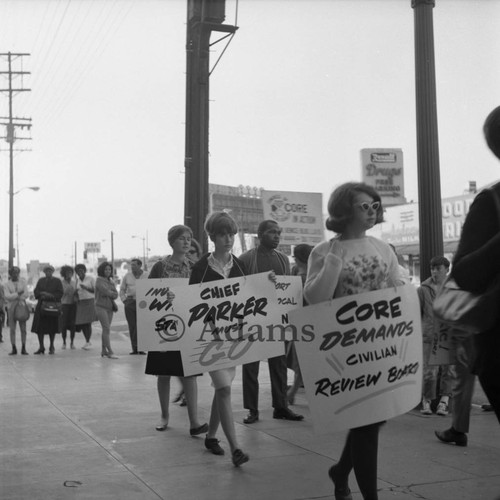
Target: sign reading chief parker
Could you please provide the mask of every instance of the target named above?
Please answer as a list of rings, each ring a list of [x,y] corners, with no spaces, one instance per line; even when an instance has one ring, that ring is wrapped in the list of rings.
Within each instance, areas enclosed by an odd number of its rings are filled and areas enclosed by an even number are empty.
[[[186,376],[278,356],[284,354],[284,340],[292,327],[286,328],[283,322],[287,312],[302,302],[300,277],[282,277],[274,284],[269,278],[269,272],[255,275],[190,285],[167,279],[138,280],[137,285],[138,320],[140,335],[139,348],[151,351],[180,351],[184,372]],[[166,300],[169,291],[176,295],[173,301]]]
[[[295,343],[313,421],[314,430],[318,433],[344,430],[383,421],[413,409],[420,402],[422,385],[422,339],[419,302],[416,290],[411,284],[381,290],[348,296],[294,310],[289,313],[290,322],[299,330],[305,330],[314,333],[305,341],[299,341]]]

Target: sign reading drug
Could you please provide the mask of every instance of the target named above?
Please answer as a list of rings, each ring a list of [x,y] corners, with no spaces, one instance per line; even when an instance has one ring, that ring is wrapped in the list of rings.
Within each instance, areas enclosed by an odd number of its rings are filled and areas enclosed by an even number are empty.
[[[299,330],[312,331],[313,335],[306,341],[300,341],[295,344],[313,420],[314,429],[316,433],[339,431],[386,420],[413,409],[420,402],[422,381],[422,343],[419,300],[415,289],[411,284],[337,299],[289,312],[290,321]]]
[[[286,327],[281,322],[283,315],[302,299],[293,292],[297,285],[296,277],[279,277],[278,283],[296,283],[280,294],[286,304],[278,304],[276,285],[270,280],[267,272],[255,275],[186,286],[169,279],[157,280],[138,280],[137,285],[137,303],[139,342],[139,349],[154,351],[180,351],[185,375],[190,375],[238,365],[284,354],[284,338]],[[166,299],[169,289],[176,296],[172,303]]]

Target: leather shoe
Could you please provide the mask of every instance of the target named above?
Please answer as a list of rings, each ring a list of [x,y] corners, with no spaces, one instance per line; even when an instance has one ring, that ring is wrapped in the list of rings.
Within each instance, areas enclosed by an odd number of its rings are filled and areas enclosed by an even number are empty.
[[[208,432],[208,425],[209,424],[205,423],[200,426],[195,428],[191,428],[190,431],[190,435],[192,436],[196,436],[200,434]]]
[[[458,446],[462,446],[463,447],[467,446],[468,439],[467,434],[459,432],[452,428],[442,431],[435,431],[436,437],[441,441],[447,443],[454,443]]]
[[[353,500],[350,488],[347,486],[347,482],[344,487],[337,487],[338,482],[339,483],[338,479],[336,472],[336,466],[334,465],[329,469],[328,474],[330,478],[334,485],[334,494],[335,500]]]
[[[259,419],[259,412],[254,410],[250,410],[247,416],[244,418],[243,423],[246,424],[252,424],[258,421]]]
[[[273,418],[277,419],[281,419],[293,421],[299,421],[303,420],[304,416],[299,414],[294,413],[293,411],[288,408],[282,408],[278,409],[274,409],[273,414]]]

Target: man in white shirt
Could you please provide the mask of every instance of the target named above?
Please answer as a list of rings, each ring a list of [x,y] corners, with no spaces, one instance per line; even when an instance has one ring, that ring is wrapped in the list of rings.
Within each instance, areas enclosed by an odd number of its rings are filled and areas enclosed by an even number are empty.
[[[136,301],[136,281],[139,279],[145,279],[149,275],[142,268],[142,261],[136,258],[131,260],[130,265],[130,270],[124,277],[120,286],[120,298],[124,304],[125,315],[129,328],[129,332],[132,349],[131,355],[146,354],[146,353],[137,349],[137,324]]]

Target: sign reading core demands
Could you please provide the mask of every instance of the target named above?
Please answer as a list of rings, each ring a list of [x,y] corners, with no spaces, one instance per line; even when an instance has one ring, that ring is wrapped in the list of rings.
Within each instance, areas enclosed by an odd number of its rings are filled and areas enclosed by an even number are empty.
[[[288,325],[287,311],[302,304],[301,277],[278,276],[276,284],[271,281],[267,272],[255,275],[191,285],[187,285],[187,281],[182,282],[166,279],[138,280],[137,285],[138,340],[139,349],[153,351],[180,351],[185,375],[189,375],[216,370],[284,354],[284,341],[294,337],[293,327]],[[173,301],[166,300],[168,291],[174,293],[175,297]]]
[[[290,322],[299,330],[313,331],[313,335],[305,342],[296,342],[296,348],[313,420],[314,431],[318,433],[339,431],[383,421],[413,409],[420,402],[422,385],[422,342],[419,301],[415,287],[408,285],[336,299],[289,312]]]

